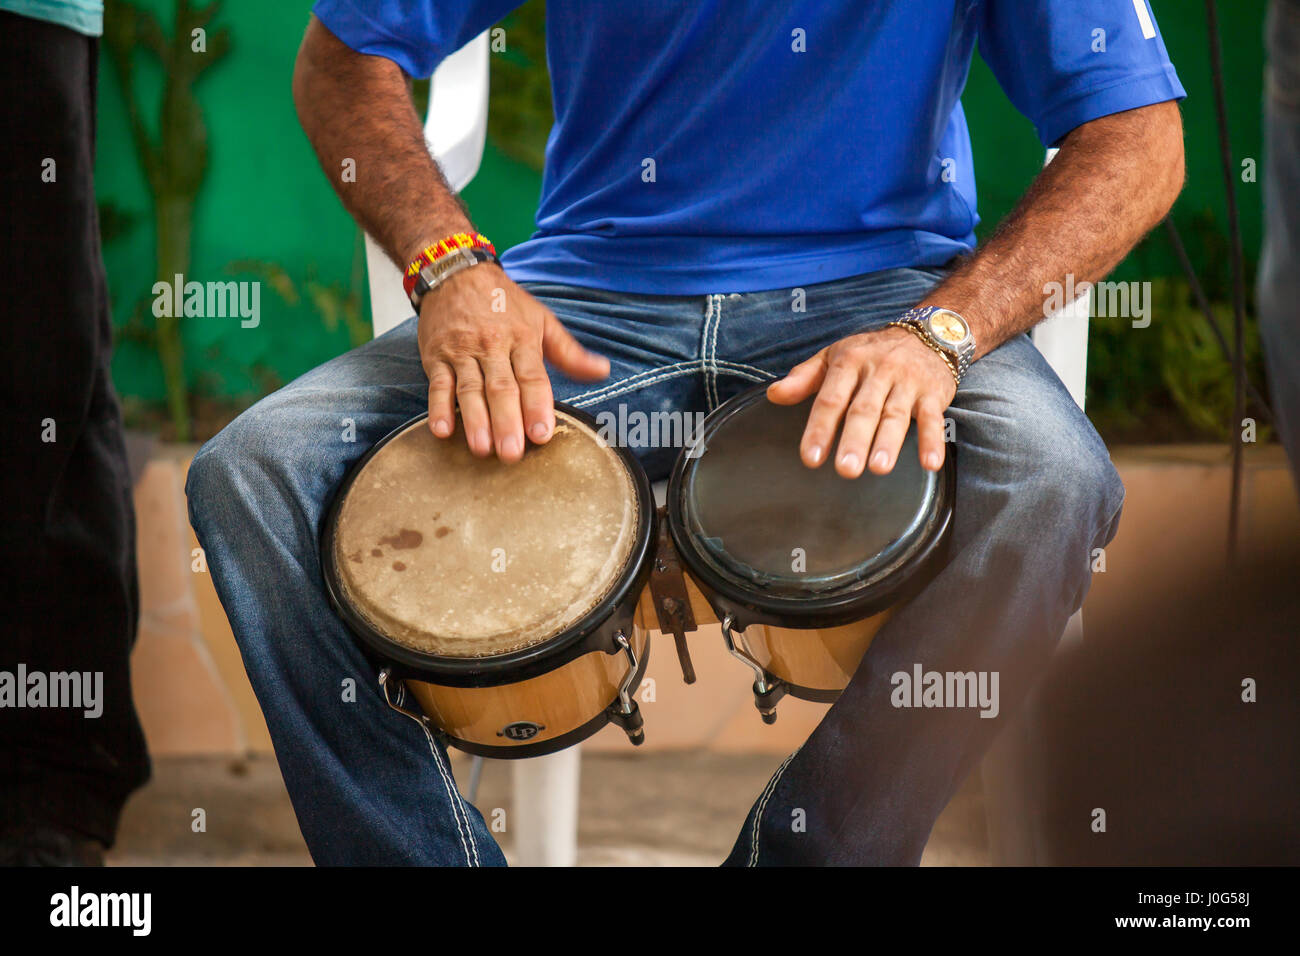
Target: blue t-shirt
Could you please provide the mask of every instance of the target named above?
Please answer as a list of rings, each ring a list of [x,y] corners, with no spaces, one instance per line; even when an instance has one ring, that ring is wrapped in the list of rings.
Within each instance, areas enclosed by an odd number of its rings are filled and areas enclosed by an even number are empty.
[[[547,4],[547,45],[556,120],[550,136],[534,236],[504,253],[503,262],[514,280],[543,280],[640,293],[693,294],[794,287],[902,265],[940,265],[975,246],[976,198],[970,141],[960,101],[975,43],[1010,98],[1049,146],[1087,120],[1185,96],[1144,0],[557,0]],[[412,76],[429,76],[440,61],[519,4],[508,0],[317,0],[313,10],[329,30],[355,50],[391,58]]]

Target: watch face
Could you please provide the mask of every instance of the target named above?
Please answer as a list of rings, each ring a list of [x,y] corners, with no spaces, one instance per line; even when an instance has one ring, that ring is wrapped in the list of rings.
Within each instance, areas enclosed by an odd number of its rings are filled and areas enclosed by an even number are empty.
[[[953,312],[945,310],[939,310],[930,316],[927,321],[932,332],[944,343],[955,346],[968,337],[968,330],[965,322],[960,316]]]

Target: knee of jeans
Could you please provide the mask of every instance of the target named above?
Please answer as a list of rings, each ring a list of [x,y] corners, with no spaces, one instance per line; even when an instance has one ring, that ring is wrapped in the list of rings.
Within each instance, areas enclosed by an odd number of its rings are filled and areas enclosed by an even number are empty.
[[[1095,517],[1096,540],[1092,543],[1097,546],[1108,544],[1117,531],[1119,518],[1125,498],[1125,489],[1121,478],[1104,446],[1094,455],[1090,468],[1086,470],[1086,479],[1089,483],[1089,496],[1090,514]]]
[[[1099,546],[1113,537],[1125,495],[1123,483],[1103,442],[1084,419],[1076,428],[1059,421],[1055,427],[1034,429],[1036,439],[1023,449],[1025,456],[1016,455],[1028,479],[1021,484],[1024,507],[1040,516],[1046,527],[1062,524],[1087,531]]]
[[[273,415],[262,412],[259,404],[241,414],[202,446],[190,464],[186,481],[186,493],[192,525],[205,514],[209,502],[220,501],[227,502],[238,495],[251,493],[254,497],[258,497],[257,485],[273,480],[275,448],[283,442],[274,437],[277,430],[273,424]]]

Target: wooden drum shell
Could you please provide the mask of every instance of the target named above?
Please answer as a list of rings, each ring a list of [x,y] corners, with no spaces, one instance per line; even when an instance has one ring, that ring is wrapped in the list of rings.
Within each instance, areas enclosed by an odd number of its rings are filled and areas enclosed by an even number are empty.
[[[878,630],[888,618],[890,612],[886,611],[860,621],[834,628],[799,630],[752,625],[741,635],[755,660],[768,672],[786,683],[792,696],[827,702],[833,700],[849,683]]]
[[[538,676],[513,683],[487,687],[456,687],[407,678],[405,684],[428,718],[462,750],[507,758],[512,750],[525,750],[530,755],[561,748],[588,736],[606,722],[606,711],[618,702],[618,691],[627,669],[626,656],[596,651],[587,653]],[[888,618],[889,611],[837,628],[793,629],[751,625],[742,636],[758,664],[788,685],[792,696],[821,701],[832,700],[848,684],[877,631]],[[630,639],[640,667],[630,691],[637,691],[650,651],[650,633],[659,629],[648,587],[640,598]],[[718,623],[715,612],[688,576],[687,589],[697,624]],[[527,740],[512,740],[502,733],[503,727],[526,722],[543,728]]]
[[[405,684],[431,722],[450,738],[450,743],[469,752],[498,757],[510,757],[512,750],[527,751],[518,755],[537,755],[559,749],[587,736],[607,722],[607,710],[618,703],[618,690],[629,666],[625,655],[593,651],[571,660],[543,674],[517,682],[485,687],[456,687],[407,678]],[[635,625],[629,638],[638,662],[638,673],[628,693],[635,694],[646,665],[649,648],[648,633]],[[538,724],[542,729],[526,740],[513,740],[502,733],[504,727],[521,723]]]
[[[880,627],[887,621],[891,611],[887,610],[862,620],[831,628],[797,629],[753,624],[735,636],[743,640],[760,666],[788,685],[791,696],[825,702],[833,700],[848,684]],[[684,576],[693,615],[697,625],[718,623],[717,614],[688,574]],[[636,619],[639,629],[658,632],[658,621],[650,592],[647,587],[638,605]]]

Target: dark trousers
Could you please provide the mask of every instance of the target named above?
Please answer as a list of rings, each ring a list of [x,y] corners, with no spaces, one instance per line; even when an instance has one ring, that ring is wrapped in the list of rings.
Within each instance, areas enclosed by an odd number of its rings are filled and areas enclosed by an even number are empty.
[[[128,663],[138,617],[133,510],[120,409],[110,379],[111,326],[93,186],[97,40],[45,22],[0,12],[0,409],[0,440],[5,459],[0,471],[0,681],[8,671],[12,695],[0,708],[0,829],[41,824],[71,829],[110,844],[124,800],[150,773],[144,738],[132,703]],[[45,706],[17,707],[16,694],[34,703],[33,683],[12,688],[21,664],[27,674],[101,673],[102,715],[87,716],[87,707],[54,706],[47,689]]]
[[[1264,237],[1259,265],[1257,295],[1260,337],[1264,347],[1277,434],[1288,453],[1296,486],[1300,491],[1300,305],[1300,136],[1300,0],[1278,0],[1270,6],[1267,29],[1268,63],[1265,94]]]

